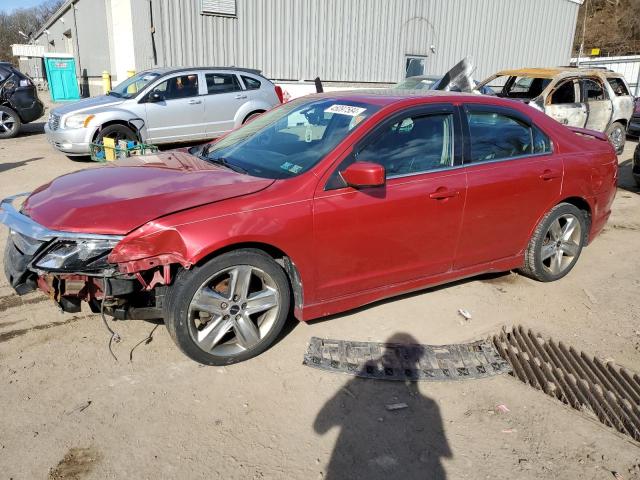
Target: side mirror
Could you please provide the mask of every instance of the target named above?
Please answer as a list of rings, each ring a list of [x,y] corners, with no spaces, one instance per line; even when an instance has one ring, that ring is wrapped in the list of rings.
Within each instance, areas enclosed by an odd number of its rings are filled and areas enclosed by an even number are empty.
[[[385,170],[383,166],[379,164],[370,162],[355,162],[339,173],[347,184],[347,185],[356,188],[373,187],[385,185]]]
[[[162,93],[155,91],[154,91],[149,94],[148,99],[149,102],[154,103],[164,101],[165,99],[164,95]]]

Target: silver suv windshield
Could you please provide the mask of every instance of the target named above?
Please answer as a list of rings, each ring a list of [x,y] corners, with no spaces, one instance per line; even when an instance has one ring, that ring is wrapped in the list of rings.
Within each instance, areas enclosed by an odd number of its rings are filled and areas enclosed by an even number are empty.
[[[353,131],[367,118],[379,109],[379,105],[337,98],[306,97],[294,100],[276,109],[266,113],[239,129],[232,132],[215,143],[205,146],[200,155],[203,159],[245,172],[250,175],[264,178],[281,179],[297,176],[313,167],[340,142]]]
[[[139,73],[127,79],[119,84],[110,91],[108,95],[127,99],[135,97],[145,86],[162,75],[158,72],[148,71]]]

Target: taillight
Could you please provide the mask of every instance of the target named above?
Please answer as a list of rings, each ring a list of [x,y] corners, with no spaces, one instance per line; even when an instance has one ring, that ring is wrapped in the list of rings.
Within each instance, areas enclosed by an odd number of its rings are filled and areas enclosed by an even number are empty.
[[[280,103],[284,103],[284,94],[282,89],[280,86],[276,85],[275,88],[275,92],[280,102]]]

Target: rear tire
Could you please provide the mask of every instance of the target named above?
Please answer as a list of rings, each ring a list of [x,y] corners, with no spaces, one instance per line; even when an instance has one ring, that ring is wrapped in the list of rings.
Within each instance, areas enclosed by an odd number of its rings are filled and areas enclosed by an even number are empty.
[[[183,353],[197,362],[208,365],[228,365],[249,359],[263,352],[274,343],[287,320],[290,310],[290,287],[285,270],[268,255],[257,249],[241,249],[217,256],[200,266],[181,271],[168,291],[164,309],[165,323],[171,337]]]
[[[576,263],[587,240],[589,223],[587,213],[568,203],[560,203],[550,210],[543,218],[535,229],[525,254],[525,262],[521,270],[524,275],[542,282],[548,282],[557,280],[568,274]]]
[[[4,106],[0,106],[0,139],[6,139],[15,137],[19,132],[22,124],[19,115],[13,109]]]
[[[606,132],[607,137],[618,155],[623,152],[626,140],[626,130],[623,124],[619,122],[613,122],[608,128]]]

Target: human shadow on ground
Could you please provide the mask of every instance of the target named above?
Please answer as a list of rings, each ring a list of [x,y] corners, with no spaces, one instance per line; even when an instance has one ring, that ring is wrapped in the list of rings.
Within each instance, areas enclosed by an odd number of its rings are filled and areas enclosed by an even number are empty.
[[[21,167],[33,161],[40,160],[44,157],[34,157],[32,158],[31,158],[15,162],[1,163],[0,164],[0,173],[2,173],[11,169]]]
[[[325,473],[325,479],[388,479],[392,478],[411,479],[445,480],[446,475],[440,459],[453,457],[444,432],[438,405],[431,399],[420,393],[414,381],[389,381],[354,377],[349,381],[325,404],[316,417],[313,427],[318,434],[325,434],[334,427],[338,427],[340,432]],[[418,344],[413,337],[405,333],[396,333],[386,343]],[[392,351],[388,349],[382,356],[383,364],[398,364],[397,360],[390,358]],[[378,361],[372,361],[365,366],[362,373],[369,367],[378,368]],[[386,407],[394,405],[401,408],[392,411]],[[415,354],[422,354],[417,348]]]

